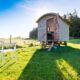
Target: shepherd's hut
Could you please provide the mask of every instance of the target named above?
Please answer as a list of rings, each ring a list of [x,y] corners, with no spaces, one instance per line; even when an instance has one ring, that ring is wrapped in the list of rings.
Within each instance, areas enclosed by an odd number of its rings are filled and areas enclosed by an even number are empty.
[[[69,39],[69,26],[67,22],[63,20],[63,19],[59,14],[55,13],[48,13],[46,14],[45,14],[42,16],[37,20],[38,26],[38,39],[39,41],[44,43],[49,44],[54,42],[55,44],[55,42],[59,44],[60,43],[64,42],[66,46],[66,43]]]

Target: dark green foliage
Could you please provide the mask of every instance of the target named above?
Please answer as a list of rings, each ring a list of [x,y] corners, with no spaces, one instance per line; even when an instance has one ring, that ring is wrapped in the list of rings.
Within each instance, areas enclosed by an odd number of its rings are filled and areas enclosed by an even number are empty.
[[[30,39],[37,39],[37,29],[39,28],[34,28],[30,33],[29,35]]]
[[[70,13],[66,15],[64,15],[63,19],[68,22],[68,23],[70,26],[70,36],[73,37],[77,38],[80,37],[80,18],[77,13],[75,9],[73,13]]]

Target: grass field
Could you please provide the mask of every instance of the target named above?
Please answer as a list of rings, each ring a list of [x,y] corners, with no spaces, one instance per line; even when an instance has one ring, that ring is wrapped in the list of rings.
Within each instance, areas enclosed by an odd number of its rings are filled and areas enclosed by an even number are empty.
[[[80,39],[71,39],[69,42],[77,44],[79,43],[80,45]]]
[[[71,42],[67,44],[69,45],[65,47],[66,46],[61,46],[60,48],[56,49],[52,50],[54,51],[49,52],[46,50],[42,50],[38,45],[30,47],[26,46],[29,45],[31,42],[36,43],[33,41],[29,41],[28,39],[24,45],[24,41],[20,41],[20,44],[19,41],[15,41],[20,45],[24,47],[20,48],[18,48],[16,52],[16,59],[10,57],[12,53],[5,53],[5,61],[4,65],[1,65],[0,68],[0,80],[80,80],[80,44],[76,44],[76,42],[74,39],[75,43],[74,45],[73,41],[69,41]],[[37,41],[36,44],[38,44]]]

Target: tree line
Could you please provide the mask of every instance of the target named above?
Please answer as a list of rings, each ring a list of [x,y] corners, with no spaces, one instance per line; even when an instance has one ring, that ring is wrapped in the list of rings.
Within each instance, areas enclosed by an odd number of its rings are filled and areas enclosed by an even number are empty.
[[[29,37],[31,39],[37,39],[38,34],[37,36],[38,32],[38,28],[33,28],[31,32],[30,30]]]
[[[69,28],[70,33],[70,37],[79,38],[80,38],[80,17],[78,15],[76,10],[75,9],[73,13],[68,13],[63,15],[62,18],[64,20],[68,23],[70,27]],[[31,30],[29,36],[31,39],[37,39],[37,38],[38,34],[37,36],[38,32],[38,30],[37,32],[38,28],[34,28],[33,30],[32,28],[32,32]]]

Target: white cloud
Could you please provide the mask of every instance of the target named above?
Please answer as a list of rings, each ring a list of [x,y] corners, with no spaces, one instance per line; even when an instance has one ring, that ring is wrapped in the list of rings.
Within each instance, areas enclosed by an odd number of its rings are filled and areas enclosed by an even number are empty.
[[[42,6],[38,7],[27,6],[26,4],[25,4],[20,4],[22,5],[17,6],[22,8],[25,9],[26,13],[28,11],[30,11],[33,13],[31,14],[35,13],[34,14],[33,16],[36,18],[34,19],[37,19],[41,16],[46,13],[49,13],[50,12],[50,8],[47,6],[48,7],[44,6],[40,7]]]

